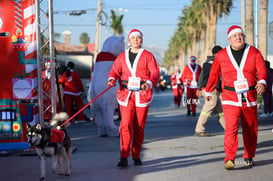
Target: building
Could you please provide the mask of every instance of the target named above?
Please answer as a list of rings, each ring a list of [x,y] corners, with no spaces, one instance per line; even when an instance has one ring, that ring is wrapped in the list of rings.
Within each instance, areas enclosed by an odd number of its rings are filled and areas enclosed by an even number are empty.
[[[91,69],[94,61],[94,53],[93,55],[94,49],[94,44],[80,45],[71,45],[70,41],[71,37],[71,32],[69,31],[65,31],[64,33],[63,31],[64,39],[64,43],[62,43],[55,41],[54,44],[56,59],[57,64],[60,64],[62,68],[61,70],[63,70],[63,66],[64,68],[70,60],[71,61],[75,63],[75,69],[79,74],[81,78],[90,78],[91,73]]]

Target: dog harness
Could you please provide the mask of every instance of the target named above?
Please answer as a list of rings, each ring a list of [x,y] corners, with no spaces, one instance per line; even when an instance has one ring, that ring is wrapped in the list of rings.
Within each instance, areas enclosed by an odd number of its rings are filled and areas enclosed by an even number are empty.
[[[63,130],[58,130],[56,127],[55,129],[51,130],[50,142],[57,142],[62,144],[65,136],[65,134]]]

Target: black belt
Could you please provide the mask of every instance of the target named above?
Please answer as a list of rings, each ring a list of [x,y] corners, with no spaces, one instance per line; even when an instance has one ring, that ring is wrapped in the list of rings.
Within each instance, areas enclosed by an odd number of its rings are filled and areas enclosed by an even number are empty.
[[[235,88],[234,87],[224,86],[225,91],[226,90],[235,92]],[[255,88],[255,86],[251,86],[250,88],[249,86],[249,90],[254,90]]]
[[[122,87],[128,89],[128,81],[126,80],[122,80]],[[147,82],[145,81],[141,81],[140,84],[142,85]],[[142,90],[141,87],[140,90]]]

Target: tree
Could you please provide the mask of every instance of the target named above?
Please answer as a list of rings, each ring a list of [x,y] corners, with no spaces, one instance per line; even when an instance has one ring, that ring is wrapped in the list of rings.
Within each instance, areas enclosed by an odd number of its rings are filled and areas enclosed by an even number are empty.
[[[113,10],[111,10],[111,17],[112,23],[111,21],[111,26],[113,33],[113,35],[122,35],[123,33],[123,27],[122,25],[123,15],[116,15],[115,11]]]
[[[54,35],[54,39],[59,39],[61,37],[61,33],[56,33],[55,31]]]
[[[205,9],[208,11],[204,11],[205,15],[204,17],[206,20],[206,30],[205,49],[203,49],[203,51],[205,54],[202,55],[204,61],[206,55],[211,55],[211,50],[216,43],[216,32],[217,26],[216,28],[218,18],[222,17],[224,15],[228,15],[232,6],[232,0],[202,0],[201,3],[205,3]]]
[[[80,43],[84,45],[86,45],[90,42],[90,38],[87,33],[83,32],[82,34],[81,32],[80,39]]]
[[[264,58],[267,59],[267,39],[268,35],[267,33],[268,25],[267,27],[268,9],[268,0],[260,0],[260,30],[259,45],[259,49],[261,52]]]
[[[246,32],[246,40],[248,44],[253,45],[254,45],[254,26],[253,9],[253,0],[248,0],[247,3],[247,15]]]
[[[216,41],[216,27],[218,18],[225,14],[227,15],[229,13],[232,6],[232,0],[192,0],[191,6],[186,6],[182,11],[183,16],[179,18],[178,28],[173,37],[170,41],[168,49],[164,58],[164,66],[166,60],[169,67],[171,62],[175,63],[179,60],[183,61],[183,58],[189,54],[199,55],[199,50],[201,50],[201,60],[205,60],[206,56],[211,54],[211,48],[215,45]],[[184,64],[179,62],[180,66]],[[201,43],[201,48],[198,47]]]
[[[246,5],[245,7],[246,0],[241,0],[241,23],[244,33],[246,29]]]

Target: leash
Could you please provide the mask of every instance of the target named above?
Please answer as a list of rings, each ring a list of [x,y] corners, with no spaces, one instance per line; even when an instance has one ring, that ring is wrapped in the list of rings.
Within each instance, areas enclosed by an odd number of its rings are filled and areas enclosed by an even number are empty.
[[[97,96],[82,108],[76,113],[72,116],[66,121],[60,126],[62,127],[70,121],[77,115],[81,112],[88,106],[91,104],[102,95],[112,87],[108,87]]]

